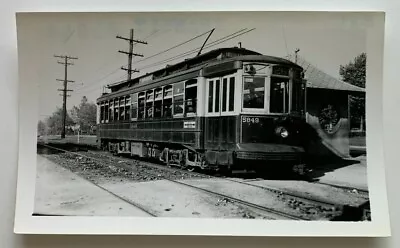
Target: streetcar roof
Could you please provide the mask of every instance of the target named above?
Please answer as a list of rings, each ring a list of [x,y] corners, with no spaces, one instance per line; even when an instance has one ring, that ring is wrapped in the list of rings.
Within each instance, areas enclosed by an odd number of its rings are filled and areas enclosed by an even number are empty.
[[[243,48],[232,47],[230,48],[219,48],[200,55],[171,65],[167,65],[163,68],[132,79],[117,82],[107,85],[108,88],[112,89],[113,92],[117,91],[118,89],[127,85],[136,85],[142,80],[155,75],[160,75],[167,74],[168,71],[176,71],[176,72],[189,69],[195,67],[199,68],[210,64],[232,61],[246,61],[257,62],[272,63],[276,64],[292,66],[302,68],[289,60],[272,56],[263,55],[257,52]]]

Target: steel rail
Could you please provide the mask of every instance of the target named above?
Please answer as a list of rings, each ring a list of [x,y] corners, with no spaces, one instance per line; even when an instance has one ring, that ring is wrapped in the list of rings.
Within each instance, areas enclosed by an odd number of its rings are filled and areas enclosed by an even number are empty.
[[[141,162],[141,164],[149,166],[166,170],[174,171],[179,170],[185,173],[200,177],[206,177],[216,179],[221,179],[227,181],[238,183],[244,185],[261,189],[277,194],[282,194],[303,202],[306,202],[314,205],[318,205],[326,208],[330,208],[345,205],[338,203],[319,198],[306,196],[293,192],[289,192],[286,190],[279,189],[274,187],[268,186],[255,185],[247,182],[238,181],[230,178],[220,177],[184,170],[178,167],[174,169],[161,165],[140,160],[135,160]],[[116,158],[110,155],[106,155],[102,154],[104,156],[115,159]],[[130,162],[136,159],[123,159]],[[334,186],[335,185],[329,185]]]
[[[167,181],[178,184],[211,194],[220,197],[233,201],[246,206],[267,212],[267,213],[276,215],[291,220],[310,220],[307,218],[303,218],[287,213],[263,206],[249,202],[230,196],[202,188],[198,187],[182,182],[174,180],[151,173],[145,172],[139,172],[141,173],[158,178],[161,178]],[[103,162],[101,159],[95,158],[76,152],[74,152],[54,147],[48,145],[44,145],[53,149],[80,156],[96,161]],[[123,166],[123,164],[117,164],[117,166]],[[125,167],[128,169],[133,169],[130,167]],[[149,162],[143,162],[147,164]]]
[[[97,187],[103,190],[117,198],[133,206],[150,215],[153,217],[157,217],[158,216],[154,213],[148,210],[144,207],[139,204],[120,196],[116,194],[102,186],[101,186],[90,180],[82,176],[75,173],[74,174],[88,182]],[[41,145],[51,149],[58,150],[75,154],[77,153],[73,152],[58,148],[43,144]]]

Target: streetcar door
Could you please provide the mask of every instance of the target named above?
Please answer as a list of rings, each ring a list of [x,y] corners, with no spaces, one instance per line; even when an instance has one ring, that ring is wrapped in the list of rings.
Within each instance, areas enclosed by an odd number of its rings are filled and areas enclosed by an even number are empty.
[[[235,81],[235,77],[231,75],[229,76],[208,79],[206,85],[206,98],[205,121],[205,129],[206,133],[205,138],[205,146],[207,149],[218,150],[228,150],[235,147],[236,121],[234,111]]]
[[[220,110],[221,108],[220,104],[221,100],[220,101],[221,95],[221,78],[211,78],[207,79],[206,88],[206,98],[205,121],[205,129],[206,133],[205,138],[205,149],[219,150],[221,141],[220,133],[221,123],[219,118],[221,114]]]

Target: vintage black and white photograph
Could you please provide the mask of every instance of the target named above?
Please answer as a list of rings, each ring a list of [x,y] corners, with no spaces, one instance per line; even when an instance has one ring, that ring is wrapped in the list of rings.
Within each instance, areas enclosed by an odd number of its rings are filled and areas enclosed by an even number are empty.
[[[250,12],[145,12],[141,13],[19,13],[17,21],[20,80],[37,88],[36,106],[31,114],[36,118],[29,124],[35,126],[36,174],[33,216],[114,216],[230,219],[371,222],[366,136],[370,135],[366,117],[367,38],[368,23],[361,14]]]

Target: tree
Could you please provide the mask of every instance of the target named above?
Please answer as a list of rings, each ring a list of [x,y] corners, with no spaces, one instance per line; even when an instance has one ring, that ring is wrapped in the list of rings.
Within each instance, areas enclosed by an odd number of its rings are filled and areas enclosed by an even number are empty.
[[[74,117],[72,118],[76,118],[76,123],[80,126],[80,130],[87,133],[91,133],[93,129],[93,128],[96,124],[96,115],[97,109],[96,104],[89,102],[86,96],[83,96],[80,104],[77,108],[75,105],[71,111],[71,112]]]
[[[57,107],[56,111],[49,117],[46,120],[46,125],[48,129],[48,134],[54,134],[52,135],[61,134],[62,129],[63,125],[62,121],[63,111],[61,108]],[[75,124],[73,120],[70,117],[68,113],[67,112],[66,119],[66,126],[71,126]]]
[[[38,135],[45,135],[46,133],[46,125],[41,119],[38,123],[37,128]]]
[[[356,56],[354,60],[346,65],[341,65],[339,72],[341,76],[343,81],[359,87],[365,88],[366,80],[366,53],[361,53],[360,55]],[[350,111],[351,115],[350,118],[350,122],[352,127],[358,127],[363,131],[365,127],[365,95],[354,94],[350,96]]]

